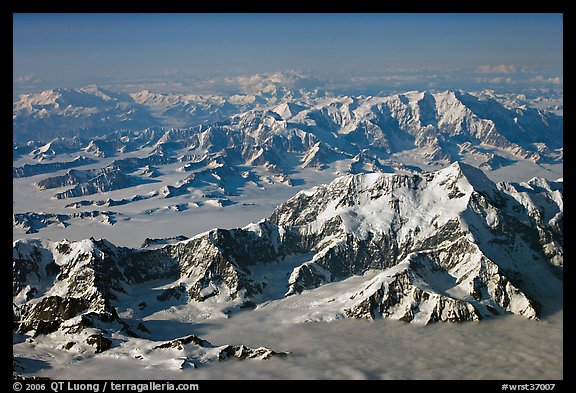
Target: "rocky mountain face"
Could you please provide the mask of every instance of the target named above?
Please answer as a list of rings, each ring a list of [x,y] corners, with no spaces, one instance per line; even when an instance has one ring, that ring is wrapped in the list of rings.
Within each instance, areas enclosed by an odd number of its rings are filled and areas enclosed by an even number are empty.
[[[421,175],[397,175],[371,174],[342,177],[313,191],[302,192],[277,208],[269,219],[240,230],[214,230],[183,243],[163,248],[167,258],[177,255],[187,274],[179,283],[185,285],[191,298],[201,300],[222,291],[232,298],[239,296],[257,299],[267,284],[251,278],[250,270],[257,264],[274,264],[290,255],[314,253],[310,259],[293,269],[286,284],[286,297],[330,282],[339,281],[374,270],[383,271],[355,294],[341,311],[346,316],[373,318],[384,317],[421,322],[475,320],[503,313],[513,313],[536,319],[539,305],[536,299],[545,293],[547,279],[556,280],[562,273],[562,183],[547,183],[542,187],[534,187],[540,180],[522,185],[503,183],[496,186],[478,169],[462,164],[454,164],[446,169]],[[516,196],[516,192],[528,192],[546,200],[548,215],[543,219],[532,198]]]
[[[89,239],[84,241],[51,243],[47,249],[38,242],[15,242],[13,250],[13,327],[16,332],[30,334],[35,337],[59,332],[64,333],[64,339],[56,339],[65,350],[78,350],[82,353],[92,346],[93,352],[100,353],[108,350],[116,344],[111,334],[115,331],[130,337],[139,337],[150,332],[142,322],[128,323],[120,318],[113,303],[118,300],[118,295],[126,293],[130,284],[178,275],[178,266],[162,260],[152,261],[146,266],[142,266],[137,258],[129,258],[130,250],[119,248],[104,240]],[[201,364],[233,358],[244,359],[267,359],[274,356],[288,356],[289,352],[276,352],[266,347],[252,348],[241,345],[216,345],[192,335],[154,346],[151,351],[170,351],[177,368],[197,367]],[[148,355],[138,354],[136,358],[141,359]]]
[[[229,127],[240,129],[250,136],[243,141],[245,147],[255,143],[260,148],[251,153],[260,157],[271,157],[266,160],[275,166],[274,153],[281,151],[295,151],[303,153],[302,165],[322,168],[326,164],[346,157],[351,158],[361,153],[372,161],[373,168],[378,168],[389,155],[406,150],[414,150],[430,161],[452,162],[459,159],[465,154],[470,154],[484,162],[486,167],[492,169],[505,163],[504,157],[476,147],[482,145],[506,151],[513,156],[538,162],[559,159],[557,149],[562,148],[562,119],[558,116],[531,108],[507,108],[493,99],[477,97],[468,93],[453,91],[434,93],[426,92],[411,92],[383,97],[343,97],[316,99],[314,105],[300,106],[287,110],[284,104],[267,111],[254,110],[232,117]],[[540,144],[547,146],[548,150],[542,149]],[[544,133],[539,137],[536,129]]]
[[[334,291],[328,298],[318,299],[325,312],[337,318],[389,318],[418,323],[473,321],[504,314],[517,314],[532,319],[538,318],[541,298],[562,289],[563,253],[563,183],[534,178],[526,183],[493,183],[478,169],[462,163],[455,163],[439,171],[408,175],[376,173],[343,176],[326,185],[300,192],[276,208],[269,218],[240,229],[214,229],[191,238],[155,248],[130,249],[116,246],[105,240],[47,242],[18,240],[13,243],[13,325],[16,332],[34,335],[62,332],[73,335],[88,329],[97,348],[114,345],[109,332],[120,331],[125,335],[146,337],[148,329],[144,321],[136,317],[122,317],[127,303],[138,303],[139,310],[160,309],[168,305],[203,304],[216,300],[221,304],[230,304],[229,311],[252,308],[340,283],[361,282],[346,292]],[[132,298],[132,286],[163,281],[162,289],[151,292],[145,302]],[[267,356],[268,351],[233,348],[220,353],[238,357]],[[172,348],[184,344],[173,342],[165,344]]]

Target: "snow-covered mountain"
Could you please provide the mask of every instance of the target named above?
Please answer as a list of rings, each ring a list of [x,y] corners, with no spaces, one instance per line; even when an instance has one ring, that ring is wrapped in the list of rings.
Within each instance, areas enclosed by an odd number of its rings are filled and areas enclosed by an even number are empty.
[[[335,97],[297,94],[287,89],[273,97],[249,100],[237,97],[162,94],[145,91],[131,94],[113,93],[95,86],[77,90],[61,89],[22,96],[14,105],[14,137],[17,142],[36,138],[41,140],[64,135],[102,135],[116,129],[141,129],[160,124],[183,127],[207,124],[208,128],[197,128],[203,136],[198,137],[201,145],[214,147],[235,142],[247,143],[253,154],[277,154],[284,147],[313,157],[318,151],[324,161],[334,159],[332,151],[348,153],[353,156],[366,149],[380,159],[388,155],[417,148],[425,159],[451,161],[461,158],[463,152],[473,155],[490,167],[501,165],[503,160],[498,163],[489,162],[493,157],[484,148],[498,148],[516,157],[534,160],[558,160],[558,149],[562,147],[562,117],[523,104],[516,107],[506,106],[493,96],[459,91],[431,92],[410,92],[385,96]],[[86,142],[85,150],[103,156],[120,147],[116,140]],[[222,143],[215,145],[210,143],[215,138]],[[258,97],[267,97],[266,91],[262,91]],[[230,138],[231,133],[240,135]]]
[[[159,93],[146,90],[127,93],[114,92],[99,86],[91,85],[80,88],[58,88],[37,93],[21,94],[13,106],[13,135],[16,142],[39,140],[46,142],[56,137],[89,136],[101,136],[117,130],[142,130],[149,127],[160,125],[186,127],[223,121],[236,114],[255,108],[278,104],[282,100],[291,99],[295,94],[285,86],[298,86],[295,80],[302,79],[294,75],[273,74],[269,75],[255,75],[249,78],[235,78],[226,82],[236,87],[228,95]]]
[[[92,159],[88,158],[84,156],[78,156],[71,161],[63,162],[44,163],[32,164],[26,164],[20,167],[13,167],[13,178],[27,177],[34,176],[40,174],[49,173],[64,169],[72,168],[89,164],[95,163],[96,161]]]
[[[60,88],[35,94],[22,94],[17,102],[13,106],[13,134],[15,141],[41,140],[52,139],[56,137],[82,135],[86,136],[99,135],[121,129],[141,129],[158,124],[157,120],[151,116],[146,108],[138,105],[127,94],[111,92],[95,86],[89,86],[81,89],[74,89]]]
[[[234,109],[220,121],[186,128],[151,127],[141,131],[128,130],[118,131],[98,137],[57,138],[43,145],[26,143],[14,146],[14,158],[22,157],[25,164],[13,168],[13,177],[34,176],[102,161],[101,168],[87,170],[71,169],[65,174],[48,176],[36,182],[40,190],[66,186],[74,186],[51,196],[58,199],[73,198],[127,188],[162,180],[162,167],[181,161],[181,172],[188,174],[176,181],[164,182],[150,195],[160,198],[171,198],[189,195],[198,189],[221,205],[230,205],[229,198],[235,196],[249,183],[264,189],[266,184],[280,183],[291,187],[301,171],[311,168],[318,171],[338,168],[335,174],[360,173],[366,171],[415,173],[434,165],[445,166],[454,161],[464,161],[490,171],[512,166],[518,162],[526,161],[537,167],[541,164],[558,164],[563,162],[562,118],[551,113],[525,106],[507,107],[489,95],[474,95],[457,91],[440,92],[411,92],[382,97],[319,97],[281,98],[281,104],[267,104],[239,113]],[[131,96],[107,94],[95,88],[81,92],[81,96],[93,94],[96,100],[113,101]],[[151,94],[134,96],[143,104],[151,101],[165,103],[178,102],[184,98],[165,99]],[[148,151],[144,157],[134,157],[133,152]],[[194,200],[199,206],[208,201]],[[185,100],[201,99],[190,96]]]
[[[46,249],[36,242],[16,242],[13,249],[14,265],[14,281],[13,285],[14,301],[14,327],[17,332],[33,332],[34,337],[41,335],[54,335],[54,339],[63,350],[69,351],[101,353],[122,342],[112,335],[116,331],[129,337],[147,336],[150,332],[143,323],[128,323],[118,315],[116,307],[112,304],[121,292],[126,294],[128,282],[133,283],[169,276],[175,272],[161,263],[148,266],[147,272],[133,264],[117,265],[119,258],[126,257],[130,252],[114,246],[107,241],[91,239],[72,243],[65,241],[52,244]],[[173,368],[197,367],[202,364],[234,358],[245,359],[267,359],[273,356],[288,356],[288,352],[276,352],[264,346],[254,349],[241,345],[216,345],[192,335],[156,345],[152,341],[147,344],[148,351],[143,348],[138,358],[164,356],[154,353],[160,351],[169,351],[168,357],[176,358],[166,366]],[[57,336],[58,331],[65,335]]]
[[[106,225],[113,225],[116,221],[117,213],[112,211],[103,211],[94,210],[90,211],[82,211],[69,214],[46,213],[42,212],[38,213],[34,212],[19,213],[13,214],[13,227],[21,229],[27,234],[36,233],[42,229],[51,225],[56,225],[62,228],[66,228],[70,225],[70,221],[75,220],[91,219]],[[100,206],[104,205],[109,206],[113,204],[109,203],[102,203]]]
[[[350,319],[342,324],[364,324],[353,319],[386,319],[415,324],[406,329],[437,329],[417,325],[494,319],[493,326],[512,320],[547,318],[561,301],[563,282],[563,138],[562,99],[481,91],[417,91],[369,96],[324,92],[300,75],[279,73],[233,78],[215,88],[183,93],[161,93],[148,90],[119,93],[95,86],[22,95],[13,108],[13,312],[14,346],[23,357],[15,358],[14,368],[33,375],[36,365],[28,359],[31,352],[46,360],[60,353],[63,361],[122,359],[151,370],[193,368],[231,358],[260,359],[286,356],[292,348],[272,339],[220,335],[217,326],[251,319],[271,328],[304,322]],[[499,318],[510,313],[521,318]]]
[[[533,319],[539,317],[540,299],[561,290],[563,265],[563,184],[536,178],[526,183],[493,183],[479,170],[460,162],[441,170],[411,175],[373,173],[343,176],[326,185],[303,191],[279,206],[269,218],[240,229],[215,229],[182,241],[153,249],[133,249],[116,246],[105,240],[88,239],[76,242],[16,241],[13,246],[13,279],[14,327],[17,332],[38,335],[60,331],[75,333],[97,325],[108,339],[115,330],[129,336],[146,336],[146,324],[141,318],[154,310],[193,303],[206,311],[275,307],[305,292],[323,290],[312,315],[306,306],[300,310],[302,320],[320,320],[349,317],[360,318],[389,318],[424,324],[439,321],[470,321],[510,313]],[[161,288],[133,297],[133,286],[141,287],[160,281],[164,283]]]

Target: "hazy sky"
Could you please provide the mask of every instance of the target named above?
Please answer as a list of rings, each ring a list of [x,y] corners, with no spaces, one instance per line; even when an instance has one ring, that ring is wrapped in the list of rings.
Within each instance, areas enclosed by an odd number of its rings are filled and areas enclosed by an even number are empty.
[[[219,73],[248,73],[293,69],[329,73],[351,73],[359,74],[386,69],[472,70],[501,77],[527,70],[537,70],[538,76],[545,78],[562,77],[563,35],[563,14],[13,14],[13,38],[14,84],[32,84],[37,82],[57,86],[76,86],[103,81],[188,74]]]

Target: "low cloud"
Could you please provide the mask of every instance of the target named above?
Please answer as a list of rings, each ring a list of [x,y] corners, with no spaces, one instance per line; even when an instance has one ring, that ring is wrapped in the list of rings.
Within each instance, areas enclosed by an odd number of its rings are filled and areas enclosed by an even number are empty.
[[[508,65],[502,64],[501,65],[497,65],[493,66],[489,65],[483,65],[478,67],[478,71],[481,73],[494,73],[505,74],[516,73],[518,69],[515,65],[512,64]]]
[[[531,79],[531,82],[545,83],[549,84],[560,85],[563,83],[562,78],[558,77],[549,77],[547,78],[541,75],[538,75]]]
[[[496,77],[491,79],[490,78],[489,82],[497,84],[513,84],[514,82],[514,80],[512,78],[508,77],[505,78],[501,77]]]
[[[38,81],[38,80],[34,74],[29,74],[27,75],[19,76],[14,79],[14,82],[22,84],[27,83],[33,83]]]

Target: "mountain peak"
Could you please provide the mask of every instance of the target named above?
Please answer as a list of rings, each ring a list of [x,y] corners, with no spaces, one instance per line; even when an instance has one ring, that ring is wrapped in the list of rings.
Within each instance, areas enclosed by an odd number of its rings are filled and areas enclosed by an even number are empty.
[[[483,171],[469,164],[460,161],[456,161],[438,173],[448,176],[453,175],[459,178],[466,179],[467,183],[473,188],[473,190],[484,194],[491,195],[497,190],[495,183],[490,180],[484,173]]]
[[[392,226],[401,233],[409,233],[417,228],[439,225],[458,218],[467,209],[470,195],[475,192],[484,195],[492,200],[496,200],[498,191],[496,185],[486,177],[482,171],[468,164],[461,162],[454,162],[449,166],[438,171],[418,174],[364,173],[339,177],[330,183],[307,191],[302,191],[275,209],[270,219],[274,224],[294,226],[311,225],[317,229],[338,218],[345,233],[354,233],[361,238],[372,233],[386,231]]]

